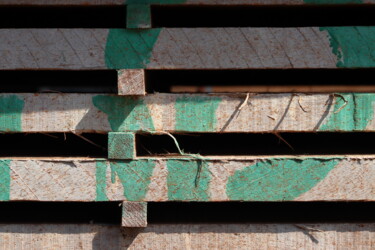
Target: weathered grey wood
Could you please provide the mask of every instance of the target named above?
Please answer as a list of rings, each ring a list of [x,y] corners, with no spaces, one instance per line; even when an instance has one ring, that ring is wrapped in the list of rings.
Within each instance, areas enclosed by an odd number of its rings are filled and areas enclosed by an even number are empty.
[[[121,231],[119,227],[113,226],[85,225],[44,225],[22,224],[0,225],[0,248],[5,249],[22,249],[26,247],[31,250],[81,249],[85,250],[106,249],[214,249],[226,249],[236,247],[236,249],[278,249],[282,250],[299,249],[353,249],[372,250],[375,246],[375,223],[367,224],[246,224],[164,224],[150,225],[144,229],[126,229]]]
[[[375,131],[374,106],[375,94],[358,93],[356,94],[349,93],[345,94],[242,94],[200,95],[176,94],[157,94],[138,97],[108,95],[72,94],[0,94],[0,108],[4,114],[0,118],[0,131],[11,132],[105,132],[113,131],[118,132],[132,131],[207,132],[270,132],[293,131],[303,132],[320,131]]]
[[[122,227],[133,228],[131,227],[140,228],[147,227],[147,203],[145,202],[123,202],[122,205]]]
[[[0,0],[0,5],[122,5],[127,1],[121,0],[59,0]],[[183,3],[179,3],[180,1],[176,1],[177,3],[173,3],[173,1],[169,1],[170,3],[175,4],[184,4],[188,5],[193,4],[200,4],[211,5],[215,4],[234,5],[268,5],[272,4],[283,5],[306,4],[306,1],[302,0],[187,0]],[[156,3],[169,4],[162,0],[150,0],[149,3]],[[374,0],[364,0],[363,3],[371,4],[375,2]],[[331,0],[325,1],[330,4],[335,4],[335,2]],[[356,4],[358,1],[353,1],[349,4]],[[322,1],[315,1],[318,3],[325,3]],[[343,2],[337,1],[338,4],[342,4]]]
[[[21,159],[1,160],[0,200],[23,201],[130,201],[144,202],[165,201],[375,201],[375,160],[373,156],[323,156],[250,157],[212,157],[203,161],[187,157],[183,158],[159,158],[139,159],[131,161],[112,161],[81,159],[43,159],[25,160]]]
[[[143,69],[130,69],[126,70],[119,70],[118,73],[118,94],[121,95],[145,95],[146,93],[145,77],[145,73]]]
[[[336,68],[341,59],[331,51],[329,33],[325,30],[320,30],[315,28],[167,28],[159,30],[135,31],[120,31],[101,29],[0,29],[0,69],[105,69],[109,68],[120,69],[135,69],[139,68],[156,69],[230,69],[263,68]],[[357,55],[346,67],[370,67],[375,64],[364,52]],[[368,46],[371,50],[371,39],[366,37],[367,31],[363,31],[360,38],[362,43],[357,45],[362,48]],[[357,49],[354,44],[348,44],[344,52],[353,51]],[[350,56],[344,55],[345,60]]]

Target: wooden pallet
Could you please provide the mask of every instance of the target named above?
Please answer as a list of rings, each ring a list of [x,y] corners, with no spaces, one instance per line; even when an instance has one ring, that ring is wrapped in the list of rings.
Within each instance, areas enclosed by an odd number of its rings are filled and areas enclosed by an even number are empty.
[[[139,133],[161,134],[170,133],[267,133],[296,132],[375,132],[374,109],[375,93],[318,93],[310,94],[292,93],[264,94],[260,93],[196,94],[146,93],[145,70],[320,69],[351,69],[375,67],[374,50],[374,26],[263,28],[152,28],[150,12],[151,5],[272,5],[349,4],[375,4],[374,0],[361,1],[255,0],[195,0],[179,1],[145,0],[140,4],[134,1],[110,0],[81,1],[61,0],[20,1],[0,0],[0,6],[20,5],[24,6],[39,5],[69,6],[76,5],[127,5],[127,26],[122,29],[0,29],[0,71],[9,70],[118,70],[118,95],[102,94],[0,94],[0,131],[6,133],[34,133],[71,132],[79,134],[85,132],[108,134],[108,157],[103,159],[64,157],[9,157],[0,159],[0,201],[64,202],[117,201],[122,203],[122,226],[126,228],[121,232],[119,227],[78,225],[0,225],[0,240],[5,248],[11,249],[26,245],[36,249],[41,246],[53,249],[57,247],[110,248],[152,249],[157,248],[227,248],[234,245],[244,249],[275,248],[285,249],[298,248],[324,249],[336,247],[374,249],[374,224],[269,224],[149,225],[144,229],[133,229],[147,226],[147,202],[219,202],[238,201],[275,202],[291,201],[306,202],[375,202],[375,159],[373,155],[336,155],[214,156],[206,157],[191,154],[169,157],[142,157],[137,155],[135,136]]]

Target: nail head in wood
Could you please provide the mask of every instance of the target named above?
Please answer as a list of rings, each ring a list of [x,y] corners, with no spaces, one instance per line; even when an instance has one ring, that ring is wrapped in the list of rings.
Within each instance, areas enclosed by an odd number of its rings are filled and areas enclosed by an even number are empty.
[[[119,70],[118,73],[118,94],[121,95],[144,95],[146,94],[145,87],[145,73],[143,69],[127,69],[123,70]]]
[[[122,207],[122,227],[147,227],[147,203],[145,202],[123,202]]]

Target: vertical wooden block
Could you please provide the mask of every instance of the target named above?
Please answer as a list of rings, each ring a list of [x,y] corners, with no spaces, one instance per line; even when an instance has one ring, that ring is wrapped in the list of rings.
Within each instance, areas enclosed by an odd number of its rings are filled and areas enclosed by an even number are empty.
[[[127,69],[123,70],[119,70],[118,73],[118,94],[121,95],[144,95],[146,94],[145,87],[145,73],[143,69]]]
[[[122,212],[122,227],[146,227],[147,225],[147,202],[123,202],[122,207],[123,207]]]
[[[111,159],[133,159],[136,157],[135,140],[135,134],[133,133],[117,132],[110,132],[108,135],[108,158]]]
[[[132,29],[142,29],[151,28],[151,9],[149,4],[128,4],[127,7],[127,28]]]

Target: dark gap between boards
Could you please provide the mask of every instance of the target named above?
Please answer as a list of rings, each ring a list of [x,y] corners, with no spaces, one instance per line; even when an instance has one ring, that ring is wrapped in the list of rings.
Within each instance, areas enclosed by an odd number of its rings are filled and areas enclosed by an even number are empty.
[[[10,6],[0,7],[0,28],[126,28],[126,5],[121,6]]]
[[[79,71],[47,70],[17,70],[11,71],[5,70],[7,71],[0,71],[0,77],[2,81],[0,85],[0,93],[94,93],[117,94],[117,70],[83,70]]]
[[[375,223],[375,216],[373,212],[375,208],[375,202],[148,202],[148,224],[155,224],[228,223]],[[121,202],[115,202],[1,202],[0,205],[0,224],[32,224],[36,223],[41,224],[98,224],[121,225],[122,210]]]
[[[343,133],[335,132],[311,132],[309,133],[281,133],[277,134],[267,133],[198,133],[172,134],[178,142],[181,149],[186,153],[195,154],[199,154],[203,156],[236,156],[291,155],[364,155],[375,154],[375,133],[369,132],[347,132]],[[179,154],[175,143],[171,137],[167,135],[136,134],[136,146],[137,156],[178,156]]]
[[[292,92],[297,93],[321,93],[344,92],[375,92],[375,81],[373,77],[375,73],[375,69],[370,68],[368,69],[257,69],[235,70],[146,70],[146,93],[217,93],[240,92],[269,93]]]
[[[102,158],[107,158],[108,137],[107,134],[85,133],[81,134],[65,133],[9,133],[5,134],[0,134],[0,157],[79,157]]]
[[[156,28],[163,27],[189,27],[193,28],[200,27],[298,27],[343,26],[368,26],[375,25],[375,21],[372,17],[375,9],[374,5],[354,5],[347,4],[343,5],[270,5],[266,6],[254,5],[250,6],[232,5],[191,5],[187,6],[171,5],[151,5],[152,26]],[[126,28],[127,15],[126,10],[126,5],[114,6],[15,6],[0,6],[0,28]]]
[[[375,208],[375,202],[205,202],[148,202],[148,224],[189,223],[352,223],[356,222],[369,223],[375,222],[375,215],[373,212]]]

